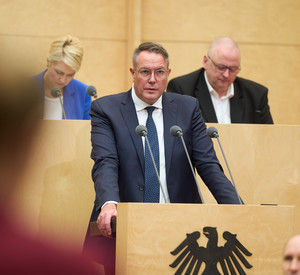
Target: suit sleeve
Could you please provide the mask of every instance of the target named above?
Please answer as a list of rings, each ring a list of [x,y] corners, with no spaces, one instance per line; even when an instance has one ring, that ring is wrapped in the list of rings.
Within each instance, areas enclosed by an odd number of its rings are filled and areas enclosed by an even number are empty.
[[[202,74],[202,71],[199,71],[199,70],[183,76],[176,77],[169,81],[167,88],[167,92],[170,92],[185,95],[193,96],[195,97],[194,93],[195,91],[195,86],[198,84],[199,78]]]
[[[173,79],[169,81],[167,88],[167,92],[170,92],[179,94],[183,94],[183,92],[180,88],[176,81],[176,79]]]
[[[119,161],[116,143],[116,139],[114,133],[110,120],[101,107],[101,102],[99,99],[92,102],[90,114],[91,116],[91,136],[92,148],[91,157],[94,161],[94,165],[92,171],[92,177],[94,182],[94,186],[96,194],[96,205],[98,211],[104,203],[108,201],[114,201],[119,202],[120,200],[119,196],[118,177],[118,173]]]
[[[268,88],[258,83],[245,79],[241,78],[237,78],[235,83],[237,84],[239,90],[243,92],[245,97],[245,105],[249,113],[253,114],[250,119],[249,123],[262,124],[273,124],[273,120],[271,115],[270,108],[268,102]]]
[[[259,114],[259,123],[264,124],[273,124],[273,120],[271,115],[270,108],[268,102],[268,90],[267,88],[265,92],[264,92],[260,102],[259,109],[260,113]]]

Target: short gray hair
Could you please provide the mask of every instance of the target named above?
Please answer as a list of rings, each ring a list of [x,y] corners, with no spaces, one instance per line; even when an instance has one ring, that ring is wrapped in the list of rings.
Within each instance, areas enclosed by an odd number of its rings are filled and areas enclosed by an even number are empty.
[[[213,57],[214,52],[216,48],[220,45],[223,45],[221,46],[233,49],[238,49],[236,50],[240,51],[238,44],[232,39],[228,37],[221,37],[212,42],[212,43],[209,48],[208,53],[209,56],[212,57]]]

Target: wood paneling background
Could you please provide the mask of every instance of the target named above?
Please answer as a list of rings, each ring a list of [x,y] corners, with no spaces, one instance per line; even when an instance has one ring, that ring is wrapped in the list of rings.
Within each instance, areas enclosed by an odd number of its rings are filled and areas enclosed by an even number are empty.
[[[269,101],[275,124],[300,124],[300,101],[298,95],[300,63],[300,2],[296,0],[235,0],[231,1],[219,0],[214,1],[202,0],[117,0],[113,1],[105,0],[66,0],[62,1],[30,0],[0,0],[0,45],[3,52],[8,52],[11,58],[21,66],[25,66],[30,73],[35,74],[45,69],[46,59],[49,45],[56,37],[67,33],[76,36],[82,40],[84,47],[84,56],[82,66],[76,78],[90,85],[96,86],[100,96],[128,90],[132,84],[129,69],[133,49],[141,42],[149,40],[160,42],[169,51],[172,71],[170,78],[190,72],[202,66],[202,59],[212,41],[219,36],[229,36],[236,40],[240,46],[242,54],[242,69],[239,75],[266,85],[269,89]]]

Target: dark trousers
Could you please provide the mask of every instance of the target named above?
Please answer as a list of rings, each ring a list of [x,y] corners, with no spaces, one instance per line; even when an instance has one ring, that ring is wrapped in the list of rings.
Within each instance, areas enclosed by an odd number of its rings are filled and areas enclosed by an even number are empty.
[[[83,249],[83,253],[90,259],[104,266],[105,275],[115,275],[115,262],[116,242],[116,238],[109,238],[102,236],[90,236],[90,228],[88,227],[87,233],[85,239]],[[90,221],[96,221],[99,214],[94,209]]]

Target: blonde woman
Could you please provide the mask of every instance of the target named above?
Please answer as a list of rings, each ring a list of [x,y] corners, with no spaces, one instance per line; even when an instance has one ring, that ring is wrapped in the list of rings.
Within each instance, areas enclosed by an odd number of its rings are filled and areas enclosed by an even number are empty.
[[[89,112],[91,103],[91,97],[86,93],[87,85],[73,78],[80,68],[83,56],[83,50],[82,45],[79,39],[68,34],[57,39],[51,44],[47,60],[47,69],[34,77],[35,80],[44,97],[44,119],[52,119],[59,120],[64,118],[63,112],[59,98],[52,96],[51,90],[56,87],[60,89],[62,93],[62,98],[66,119],[83,119],[90,120]]]

